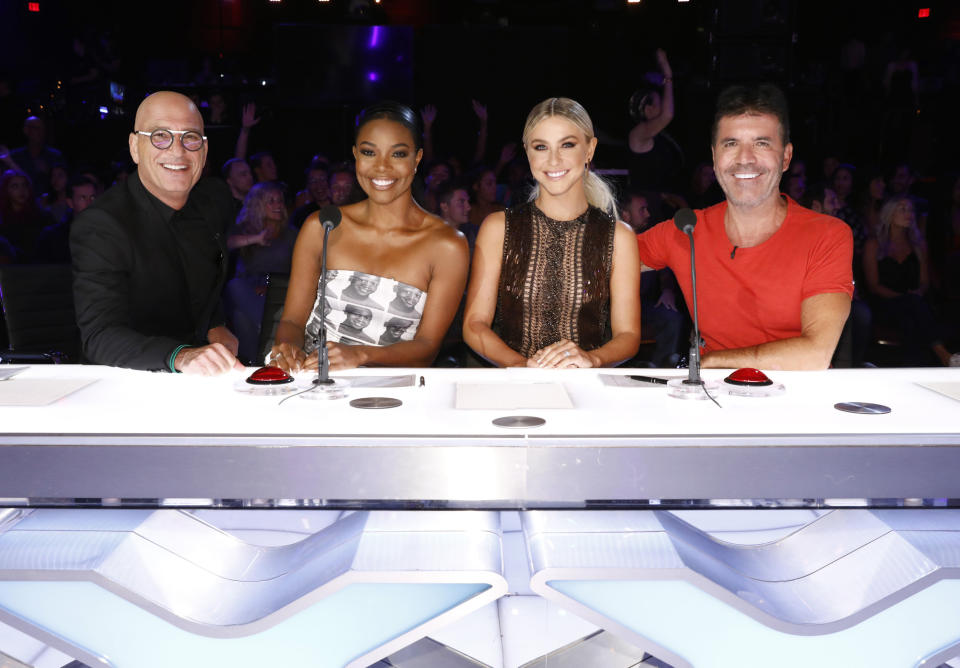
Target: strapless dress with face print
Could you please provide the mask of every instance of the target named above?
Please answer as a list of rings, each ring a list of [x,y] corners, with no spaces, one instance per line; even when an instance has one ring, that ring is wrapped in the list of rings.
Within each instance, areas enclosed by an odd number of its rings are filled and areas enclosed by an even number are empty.
[[[388,278],[356,271],[331,269],[327,271],[326,295],[318,294],[305,328],[305,351],[309,354],[317,348],[321,322],[326,319],[327,340],[349,345],[385,345],[412,340],[416,335],[428,294],[414,286]]]

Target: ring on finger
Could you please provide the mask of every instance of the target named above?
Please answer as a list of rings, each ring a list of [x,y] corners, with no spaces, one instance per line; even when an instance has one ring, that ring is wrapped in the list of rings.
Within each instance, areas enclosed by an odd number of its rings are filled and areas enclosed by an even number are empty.
[[[564,350],[564,357],[566,358],[571,356],[571,352],[570,350],[566,350],[565,352]]]

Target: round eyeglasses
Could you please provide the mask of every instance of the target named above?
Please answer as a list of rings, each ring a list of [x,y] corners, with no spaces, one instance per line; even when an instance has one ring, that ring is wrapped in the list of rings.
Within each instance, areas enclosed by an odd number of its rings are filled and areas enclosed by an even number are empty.
[[[152,146],[162,150],[167,149],[173,144],[174,139],[174,135],[180,135],[180,140],[183,148],[189,151],[199,151],[208,138],[193,130],[181,131],[176,131],[163,128],[159,128],[151,132],[139,131],[133,131],[139,135],[149,136]]]

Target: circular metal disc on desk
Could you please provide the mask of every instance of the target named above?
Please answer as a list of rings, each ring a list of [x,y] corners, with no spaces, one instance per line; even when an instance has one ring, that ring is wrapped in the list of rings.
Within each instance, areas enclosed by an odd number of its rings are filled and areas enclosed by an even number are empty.
[[[865,402],[842,402],[834,405],[834,408],[841,411],[859,414],[885,414],[891,412],[890,407],[878,404]]]
[[[349,403],[353,408],[372,409],[381,409],[398,407],[402,405],[402,400],[389,397],[363,397],[352,399]]]
[[[495,426],[507,428],[523,428],[538,427],[545,424],[545,419],[533,416],[507,416],[498,418],[491,421]]]

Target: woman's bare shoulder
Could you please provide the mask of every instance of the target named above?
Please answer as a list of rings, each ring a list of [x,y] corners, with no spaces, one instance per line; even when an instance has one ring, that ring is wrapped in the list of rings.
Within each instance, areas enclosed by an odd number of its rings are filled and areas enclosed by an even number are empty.
[[[505,233],[506,220],[505,211],[498,211],[490,214],[485,217],[480,226],[478,233],[478,240],[492,238],[502,239]]]
[[[629,224],[622,220],[617,220],[615,223],[615,239],[621,239],[628,240],[635,244],[637,234]]]
[[[428,214],[429,220],[425,221],[425,225],[430,229],[431,233],[430,237],[432,242],[438,250],[445,252],[460,252],[468,249],[468,245],[464,234],[435,215]]]

